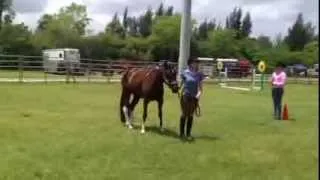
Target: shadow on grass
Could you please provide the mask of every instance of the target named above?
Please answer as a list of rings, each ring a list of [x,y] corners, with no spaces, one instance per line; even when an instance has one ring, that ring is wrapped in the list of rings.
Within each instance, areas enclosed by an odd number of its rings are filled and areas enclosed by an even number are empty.
[[[218,136],[200,135],[196,135],[192,137],[195,137],[189,140],[183,139],[180,138],[180,137],[177,131],[176,131],[169,129],[165,129],[162,132],[158,126],[148,126],[150,127],[146,127],[146,131],[149,132],[162,136],[164,136],[170,138],[179,139],[184,142],[193,142],[198,139],[212,141],[220,140],[222,138]]]

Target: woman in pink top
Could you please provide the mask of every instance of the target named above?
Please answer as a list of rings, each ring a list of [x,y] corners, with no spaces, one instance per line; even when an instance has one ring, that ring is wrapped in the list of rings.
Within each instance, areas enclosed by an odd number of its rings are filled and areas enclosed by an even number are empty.
[[[272,75],[271,81],[272,87],[272,95],[274,107],[274,118],[278,120],[281,120],[282,98],[284,91],[284,87],[286,83],[287,77],[287,76],[284,70],[284,64],[280,63],[278,63],[275,70]]]

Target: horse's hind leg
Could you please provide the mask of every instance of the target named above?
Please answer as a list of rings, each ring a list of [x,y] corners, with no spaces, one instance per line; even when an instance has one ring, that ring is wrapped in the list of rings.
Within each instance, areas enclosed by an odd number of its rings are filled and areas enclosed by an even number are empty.
[[[164,131],[163,124],[163,118],[162,114],[163,114],[162,110],[163,104],[163,99],[162,97],[159,101],[158,99],[158,115],[160,122],[160,131]]]
[[[122,100],[124,100],[122,108],[122,110],[124,114],[126,122],[126,126],[131,129],[132,129],[132,126],[129,120],[130,119],[129,114],[129,110],[130,102],[129,104],[130,98],[130,93],[124,92],[123,97],[124,99]]]
[[[145,99],[144,98],[143,109],[143,119],[141,127],[141,133],[144,134],[145,132],[145,122],[147,117],[148,105],[149,101]]]
[[[138,103],[140,98],[141,97],[135,96],[137,95],[132,95],[133,97],[132,101],[129,106],[129,114],[130,122],[132,123],[134,111],[134,109]]]

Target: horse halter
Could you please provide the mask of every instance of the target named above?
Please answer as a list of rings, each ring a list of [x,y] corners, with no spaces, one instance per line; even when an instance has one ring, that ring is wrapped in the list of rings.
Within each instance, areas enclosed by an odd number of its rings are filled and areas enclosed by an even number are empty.
[[[168,79],[165,71],[167,70],[163,68],[162,70],[162,74],[165,85],[166,84],[170,87],[175,86],[173,85],[177,85],[178,87],[178,82],[176,80],[172,81],[171,81]]]

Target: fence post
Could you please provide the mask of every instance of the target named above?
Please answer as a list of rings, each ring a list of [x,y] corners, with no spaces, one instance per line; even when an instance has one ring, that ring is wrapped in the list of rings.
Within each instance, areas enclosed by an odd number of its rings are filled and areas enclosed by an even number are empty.
[[[264,75],[266,74],[262,73],[261,74],[261,80],[260,78],[261,82],[261,90],[265,89],[264,88],[264,79],[265,81]]]
[[[252,68],[251,71],[252,75],[251,75],[252,89],[254,89],[255,85],[255,81],[256,75],[255,68]]]
[[[20,83],[24,82],[23,81],[23,62],[24,64],[23,59],[21,56],[18,60],[18,73],[19,71],[18,78]]]
[[[47,73],[45,69],[44,71],[44,81],[46,85],[47,83]]]
[[[44,81],[46,85],[47,83],[47,67],[45,63],[44,64],[44,60],[42,60],[42,65],[43,71],[44,75],[43,73],[44,77]]]
[[[111,81],[112,76],[112,72],[111,68],[113,67],[112,64],[112,62],[108,62],[107,69],[107,73],[106,74],[108,78],[108,83],[112,82]]]
[[[87,76],[88,80],[88,83],[90,83],[90,80],[91,68],[92,65],[90,60],[88,60],[87,73],[88,78]]]
[[[221,84],[222,82],[221,78],[222,80],[221,75],[221,70],[218,70],[218,80],[219,82],[217,83]]]
[[[229,68],[225,67],[225,78],[228,79],[228,69]]]
[[[311,85],[312,84],[312,80],[311,76],[307,76],[307,84]]]

